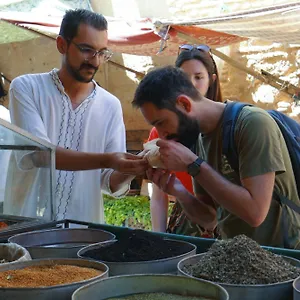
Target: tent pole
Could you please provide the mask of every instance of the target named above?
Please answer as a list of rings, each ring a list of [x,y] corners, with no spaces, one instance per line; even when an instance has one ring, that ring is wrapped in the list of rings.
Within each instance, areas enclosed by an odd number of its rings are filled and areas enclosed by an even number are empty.
[[[292,96],[298,95],[300,91],[300,88],[286,81],[284,81],[274,76],[263,70],[261,70],[262,74],[258,73],[234,60],[223,53],[211,47],[211,52],[215,55],[229,64],[249,74],[257,79],[274,87]],[[193,44],[198,44],[199,40],[188,35],[180,32],[174,28],[172,29],[177,31],[177,36]]]

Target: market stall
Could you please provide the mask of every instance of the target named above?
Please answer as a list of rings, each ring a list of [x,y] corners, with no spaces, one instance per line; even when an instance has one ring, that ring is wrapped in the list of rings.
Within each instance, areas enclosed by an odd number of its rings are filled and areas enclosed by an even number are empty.
[[[133,230],[129,228],[69,220],[57,220],[54,184],[55,162],[53,146],[0,119],[0,153],[12,151],[7,180],[11,200],[3,205],[0,217],[3,226],[0,230],[0,240],[18,243],[29,251],[34,261],[0,267],[1,280],[7,284],[0,286],[0,297],[4,299],[69,299],[78,286],[82,288],[73,294],[73,299],[105,299],[115,297],[122,297],[136,293],[176,293],[183,300],[192,295],[195,299],[212,299],[216,300],[237,299],[264,299],[267,292],[272,295],[272,299],[288,300],[293,298],[292,281],[299,275],[300,251],[278,248],[253,246],[249,241],[244,242],[244,248],[236,248],[231,253],[233,260],[241,262],[236,268],[235,278],[228,278],[239,280],[238,271],[245,270],[246,264],[256,263],[257,270],[250,275],[262,274],[263,269],[258,258],[266,259],[279,258],[269,253],[284,256],[276,266],[272,265],[274,272],[280,274],[279,264],[291,269],[287,277],[276,277],[272,282],[256,281],[251,288],[248,282],[223,282],[219,277],[211,278],[207,272],[197,277],[188,266],[198,264],[203,253],[208,254],[219,241],[209,239]],[[232,15],[220,20],[202,20],[189,24],[165,22],[156,22],[156,29],[146,27],[153,22],[145,21],[139,23],[139,31],[135,33],[131,25],[131,34],[127,36],[110,37],[111,46],[119,51],[140,54],[152,54],[158,51],[166,55],[177,52],[177,47],[179,43],[203,41],[213,46],[212,53],[240,67],[238,63],[231,60],[214,48],[247,39],[247,33],[234,31],[236,23],[247,18],[253,23],[258,14],[265,15],[265,11],[256,11],[247,15]],[[12,23],[25,28],[35,35],[47,31],[46,36],[53,39],[57,32],[61,20],[40,20],[28,19],[27,16],[1,14],[3,24]],[[243,68],[246,72],[283,90],[291,96],[297,97],[299,88],[281,80]],[[23,207],[24,216],[14,215],[14,209],[22,207],[23,203],[18,202],[18,193],[26,193],[35,200],[32,207]],[[76,277],[70,281],[51,281],[60,275],[66,280],[86,270],[89,274],[91,269],[99,271],[90,276]],[[277,7],[269,15],[285,13],[300,7],[295,4],[290,6]],[[19,172],[28,174],[28,182],[20,182],[16,185],[10,185],[11,178],[16,178]],[[48,273],[47,284],[37,281],[42,277],[39,272],[41,267]],[[141,73],[112,61],[110,63],[142,77]],[[282,39],[286,37],[293,41],[298,41],[298,35],[290,33],[285,35],[277,35]],[[112,26],[127,28],[128,24],[123,21],[116,21]],[[218,23],[225,27],[225,21],[230,23],[225,32],[217,31]],[[33,173],[38,175],[35,184],[29,181]],[[35,279],[15,282],[16,278],[28,279],[29,274]],[[242,249],[246,249],[246,256],[241,260],[238,254],[244,253]],[[29,273],[18,275],[23,269]],[[244,277],[249,277],[250,273],[244,272]],[[130,276],[114,277],[121,274]],[[110,274],[111,278],[102,280]],[[178,272],[181,276],[173,276]]]

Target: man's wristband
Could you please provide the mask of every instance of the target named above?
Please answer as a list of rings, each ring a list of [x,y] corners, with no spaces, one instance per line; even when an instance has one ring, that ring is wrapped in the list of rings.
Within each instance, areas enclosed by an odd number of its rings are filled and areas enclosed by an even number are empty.
[[[198,157],[193,163],[189,164],[187,168],[188,174],[192,176],[192,177],[196,177],[200,172],[200,168],[201,164],[205,161],[202,158]]]

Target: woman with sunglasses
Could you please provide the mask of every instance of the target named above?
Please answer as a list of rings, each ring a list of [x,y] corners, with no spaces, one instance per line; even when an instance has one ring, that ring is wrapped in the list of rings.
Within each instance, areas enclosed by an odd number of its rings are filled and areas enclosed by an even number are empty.
[[[200,45],[196,46],[190,45],[180,45],[178,55],[174,66],[181,68],[184,72],[188,74],[193,84],[199,91],[203,95],[213,101],[222,102],[222,98],[218,72],[215,62],[210,52],[210,48],[206,45]],[[215,237],[218,232],[210,232],[206,231],[197,224],[191,222],[184,213],[179,203],[175,201],[167,226],[169,200],[169,196],[159,189],[160,188],[153,183],[153,190],[150,204],[151,208],[152,230],[155,231],[194,236],[209,237]],[[193,193],[193,189],[191,176],[185,172],[176,172],[176,176],[191,193]],[[148,140],[149,141],[159,137],[156,128],[152,128]]]

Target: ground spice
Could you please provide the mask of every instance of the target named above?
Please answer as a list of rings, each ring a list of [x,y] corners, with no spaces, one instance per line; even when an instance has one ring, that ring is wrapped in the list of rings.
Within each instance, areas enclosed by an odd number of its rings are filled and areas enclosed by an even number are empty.
[[[106,247],[100,247],[96,249],[89,250],[82,255],[82,256],[99,260],[111,262],[123,262],[146,261],[160,259],[177,256],[192,251],[193,247],[189,244],[185,244],[180,242],[164,240],[163,238],[154,235],[143,230],[135,230],[127,229],[121,237],[114,243]]]
[[[91,268],[82,267],[70,265],[53,265],[51,266],[36,266],[28,267],[20,269],[5,271],[0,272],[0,287],[4,288],[8,288],[29,287],[43,287],[59,285],[83,281],[97,276],[103,273],[102,271]]]
[[[230,240],[226,240],[216,241],[211,247],[196,264],[184,266],[183,271],[195,277],[201,278],[215,282],[233,284],[270,284],[294,279],[300,275],[300,268],[294,267],[280,256],[263,249],[254,241],[244,235],[239,235]]]
[[[191,296],[185,296],[172,294],[162,293],[141,293],[139,294],[135,294],[127,296],[114,298],[106,299],[109,300],[210,300],[207,298]]]
[[[8,227],[8,224],[4,222],[0,221],[0,229],[4,229]]]

